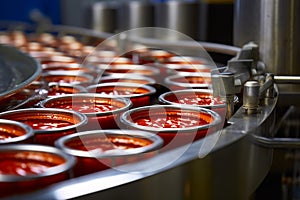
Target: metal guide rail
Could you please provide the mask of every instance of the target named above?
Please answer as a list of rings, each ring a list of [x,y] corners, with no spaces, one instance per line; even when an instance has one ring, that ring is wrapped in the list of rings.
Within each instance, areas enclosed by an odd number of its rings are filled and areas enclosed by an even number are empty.
[[[214,96],[221,97],[227,104],[226,126],[220,130],[190,144],[163,152],[149,159],[130,164],[122,165],[118,167],[57,183],[39,191],[19,196],[12,196],[8,199],[39,199],[102,198],[117,199],[121,198],[154,199],[248,199],[264,178],[270,167],[272,159],[272,147],[266,147],[264,142],[257,138],[272,138],[276,122],[274,113],[279,94],[273,75],[264,72],[263,63],[259,60],[257,52],[257,45],[250,43],[245,45],[242,49],[225,45],[199,42],[207,51],[232,56],[225,66],[215,69],[211,72]],[[83,29],[69,29],[65,27],[54,27],[50,29],[67,34],[77,34],[86,37],[105,38],[109,35],[96,33]],[[138,38],[137,43],[158,45],[162,48],[173,44],[165,42],[146,38],[142,39]],[[181,41],[175,44],[187,49],[194,48],[192,43]],[[235,95],[239,97],[239,104],[234,101]]]

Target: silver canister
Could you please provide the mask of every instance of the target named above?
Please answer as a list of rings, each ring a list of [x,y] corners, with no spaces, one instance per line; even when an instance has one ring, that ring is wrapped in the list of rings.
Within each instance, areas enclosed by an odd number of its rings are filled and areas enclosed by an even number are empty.
[[[171,29],[187,35],[192,38],[197,38],[198,36],[199,14],[199,3],[192,2],[176,1],[169,1],[161,3],[157,3],[155,9],[155,20],[156,26]],[[170,31],[170,35],[160,35],[163,39],[167,38],[168,39],[183,39],[178,37],[182,34],[171,33]]]
[[[257,81],[247,81],[244,85],[243,102],[243,107],[247,113],[252,114],[250,113],[254,113],[257,111],[259,103],[259,99],[260,85]]]
[[[151,2],[143,1],[131,0],[133,1],[126,1],[120,4],[118,11],[118,29],[120,30],[124,30],[137,28],[144,27],[153,27],[154,25],[154,6]]]
[[[93,4],[92,9],[92,28],[97,31],[104,32],[114,33],[117,28],[117,10],[118,6],[116,4],[109,2],[97,2]]]
[[[300,56],[296,56],[300,50],[300,41],[299,37],[300,31],[300,1],[296,0],[236,0],[235,4],[234,31],[234,44],[237,46],[241,46],[251,41],[256,42],[259,46],[260,58],[266,65],[267,71],[279,75],[300,75]]]

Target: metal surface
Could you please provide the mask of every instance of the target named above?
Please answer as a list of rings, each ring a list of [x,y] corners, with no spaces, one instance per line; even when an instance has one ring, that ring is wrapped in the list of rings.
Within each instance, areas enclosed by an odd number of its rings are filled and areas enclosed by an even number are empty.
[[[234,73],[227,71],[229,72],[224,72],[220,73],[218,68],[217,70],[212,70],[212,81],[213,95],[215,98],[219,98],[223,101],[226,102],[226,119],[230,119],[234,112],[234,106],[235,90],[236,92],[235,86],[235,82]]]
[[[300,48],[300,41],[299,37],[300,29],[300,1],[296,0],[237,0],[235,3],[234,36],[234,44],[237,46],[241,46],[250,41],[256,42],[259,46],[260,57],[265,63],[268,71],[278,75],[300,75],[300,68],[298,67],[300,63],[300,57],[296,55]]]
[[[36,155],[36,158],[34,154],[35,153],[39,154],[39,152],[52,154],[54,157],[58,156],[64,160],[62,164],[54,166],[51,170],[45,171],[41,173],[37,174],[28,174],[24,176],[20,176],[16,174],[1,174],[0,179],[1,182],[21,182],[23,181],[36,179],[42,177],[46,177],[70,170],[74,165],[76,161],[75,158],[54,147],[41,145],[23,144],[20,145],[16,144],[12,144],[8,145],[1,145],[0,148],[0,152],[2,153],[9,152],[13,152],[13,154],[15,154],[13,158],[28,160],[32,159],[33,160],[39,161],[54,162],[51,164],[55,164],[55,158],[50,158],[48,161],[47,159],[43,160],[39,160],[41,155]],[[22,155],[22,154],[18,157],[17,153],[18,151],[23,152],[27,152]]]
[[[108,129],[110,130],[98,130],[86,131],[78,133],[67,135],[58,139],[55,143],[55,146],[58,147],[68,154],[74,156],[92,158],[110,158],[114,157],[134,155],[141,154],[157,150],[164,144],[162,138],[155,134],[149,133],[151,132],[132,130]],[[107,137],[114,137],[118,138],[127,137],[127,140],[142,139],[146,140],[151,141],[151,144],[131,149],[114,149],[106,151],[93,151],[95,152],[88,151],[84,151],[76,149],[72,146],[68,145],[68,141],[69,142],[79,137],[86,145],[91,140],[91,136],[94,137],[94,140],[99,140],[103,139]]]
[[[272,137],[259,136],[257,135],[255,136],[255,140],[261,145],[267,148],[286,149],[296,149],[300,148],[300,139],[297,133],[298,133],[299,122],[299,107],[291,106],[289,106],[283,113],[278,122],[275,129],[274,133]]]
[[[157,27],[162,27],[167,28],[178,31],[187,35],[193,38],[198,38],[199,34],[198,25],[200,20],[199,13],[200,9],[198,3],[182,1],[168,1],[166,2],[156,4],[155,21]],[[162,39],[173,37],[173,35],[161,35]],[[176,39],[175,37],[171,39]]]
[[[99,0],[62,0],[60,1],[61,17],[61,23],[68,26],[81,27],[90,28],[91,10],[92,4],[96,2]]]
[[[259,92],[260,86],[258,82],[256,81],[247,81],[244,86],[243,101],[243,108],[249,113],[253,113],[257,111],[259,103]]]
[[[120,31],[125,30],[142,27],[153,27],[155,26],[154,21],[154,6],[155,5],[150,2],[146,1],[126,1],[128,2],[124,2],[119,5],[118,16],[118,30]]]
[[[116,30],[117,26],[117,6],[114,4],[107,2],[97,2],[93,4],[92,9],[92,28],[97,31],[104,32],[112,33]]]
[[[37,61],[25,54],[12,47],[0,45],[0,66],[1,64],[0,71],[0,99],[6,98],[19,90],[25,87],[38,78],[41,72],[41,66]]]

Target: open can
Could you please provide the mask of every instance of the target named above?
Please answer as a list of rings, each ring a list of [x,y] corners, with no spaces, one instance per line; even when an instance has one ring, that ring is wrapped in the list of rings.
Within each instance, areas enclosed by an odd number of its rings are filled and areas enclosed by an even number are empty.
[[[122,124],[126,127],[123,127],[134,130],[143,130],[151,132],[160,135],[164,140],[164,146],[168,145],[168,148],[172,148],[187,144],[204,137],[208,134],[214,133],[219,127],[221,120],[219,114],[211,110],[205,108],[195,107],[190,107],[174,105],[155,105],[151,106],[148,106],[131,109],[128,111],[122,114],[121,119]]]
[[[124,82],[124,83],[119,82],[113,83],[103,83],[87,87],[88,92],[92,93],[96,93],[104,97],[121,97],[128,98],[132,101],[133,107],[138,107],[142,106],[149,105],[151,104],[152,96],[156,93],[156,89],[154,87],[147,85],[142,84],[128,83]]]
[[[21,143],[29,143],[33,142],[34,133],[32,128],[30,126],[20,122],[10,120],[0,119],[0,145],[6,144]]]
[[[47,108],[55,108],[69,110],[73,110],[81,113],[87,116],[88,122],[82,129],[85,130],[99,129],[118,128],[120,114],[129,109],[133,105],[129,99],[118,97],[104,97],[100,95],[92,93],[86,93],[84,94],[75,94],[65,95],[49,98],[41,102],[40,106]]]
[[[53,145],[55,140],[64,135],[75,133],[80,127],[87,123],[87,117],[83,114],[70,110],[59,109],[47,108],[29,108],[27,109],[20,109],[8,111],[0,113],[0,118],[12,120],[21,122],[26,124],[32,127],[34,131],[34,142],[38,144]]]
[[[56,141],[55,145],[70,155],[77,157],[78,162],[74,168],[74,175],[79,176],[119,166],[120,165],[135,162],[152,157],[152,156],[156,155],[157,151],[163,144],[163,140],[158,136],[150,132],[135,130],[117,130],[111,129],[109,130],[97,130],[82,132],[63,137]]]
[[[33,145],[16,144],[12,145],[0,146],[0,197],[8,197],[12,195],[20,195],[28,192],[32,192],[58,182],[66,180],[72,177],[71,170],[75,163],[75,158],[54,147],[38,145]]]

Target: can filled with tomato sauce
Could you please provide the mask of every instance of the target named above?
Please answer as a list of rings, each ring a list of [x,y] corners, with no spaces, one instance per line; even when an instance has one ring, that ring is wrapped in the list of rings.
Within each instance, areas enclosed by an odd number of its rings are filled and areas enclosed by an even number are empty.
[[[172,105],[155,105],[151,106],[148,106],[131,109],[121,115],[121,121],[124,126],[129,129],[136,130],[143,130],[151,132],[157,134],[163,138],[165,147],[167,145],[169,146],[165,148],[172,148],[187,144],[204,137],[208,134],[215,133],[213,132],[217,131],[221,122],[221,118],[218,113],[208,109],[204,108],[188,107],[184,106]]]
[[[0,119],[0,145],[18,143],[29,143],[33,142],[34,132],[32,128],[30,126],[20,122],[10,120]]]
[[[133,107],[138,107],[148,105],[150,105],[153,96],[156,92],[156,90],[154,87],[142,84],[128,83],[122,83],[116,82],[118,83],[103,83],[87,87],[88,92],[92,93],[96,93],[104,97],[119,97],[128,98],[132,101]]]
[[[108,130],[100,130],[86,131],[63,137],[56,141],[55,145],[67,153],[76,157],[78,162],[74,168],[74,175],[79,176],[103,170],[120,166],[120,165],[139,161],[156,155],[157,151],[162,145],[163,141],[159,136],[145,131],[112,129]]]
[[[48,85],[48,92],[47,96],[50,97],[63,95],[70,94],[85,93],[86,91],[87,90],[83,87],[79,85],[73,85],[69,83],[64,83],[50,82]]]
[[[212,86],[211,78],[210,74],[206,73],[191,73],[187,74],[183,75],[185,76],[179,75],[173,75],[165,77],[165,83],[168,88],[170,88],[170,90],[174,90],[191,89],[191,88],[196,89],[204,89],[211,88]]]
[[[12,195],[20,195],[26,193],[35,191],[43,188],[55,183],[69,179],[72,176],[71,171],[75,163],[75,158],[54,147],[38,145],[28,145],[18,144],[16,145],[10,145],[0,146],[0,197],[8,197]]]
[[[218,113],[221,117],[223,121],[225,121],[226,111],[226,102],[223,101],[219,98],[215,98],[213,95],[212,91],[207,89],[187,89],[185,90],[180,90],[170,91],[162,94],[158,97],[159,101],[160,102],[167,105],[180,105],[185,106],[200,107],[209,109],[214,111]]]
[[[156,82],[155,80],[149,77],[144,76],[140,75],[124,74],[112,74],[114,75],[103,76],[99,79],[99,83],[106,83],[117,82],[122,83],[126,82],[130,83],[143,84],[153,86]]]
[[[88,122],[82,129],[86,130],[99,129],[118,128],[120,114],[129,109],[133,105],[129,99],[119,97],[104,97],[100,95],[92,93],[86,93],[84,94],[78,94],[66,95],[49,98],[41,102],[41,106],[47,108],[55,108],[69,110],[73,110],[81,113],[87,116]]]
[[[82,126],[87,123],[87,117],[83,114],[70,110],[59,109],[47,108],[29,108],[25,109],[21,109],[8,111],[0,113],[0,118],[12,120],[21,122],[26,124],[33,128],[34,132],[34,142],[38,144],[53,145],[55,140],[64,135],[76,133],[75,132]]]

